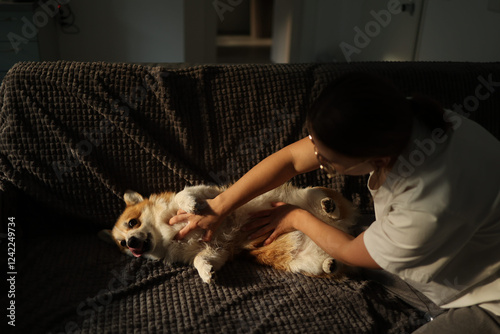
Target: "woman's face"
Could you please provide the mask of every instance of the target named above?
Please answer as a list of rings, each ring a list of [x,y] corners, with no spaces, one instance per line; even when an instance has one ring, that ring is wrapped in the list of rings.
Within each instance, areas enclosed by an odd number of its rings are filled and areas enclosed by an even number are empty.
[[[319,161],[325,168],[328,171],[334,169],[338,174],[351,175],[364,175],[374,171],[374,166],[371,159],[353,158],[334,151],[329,148],[325,145],[311,133],[312,140],[316,148],[317,156]]]

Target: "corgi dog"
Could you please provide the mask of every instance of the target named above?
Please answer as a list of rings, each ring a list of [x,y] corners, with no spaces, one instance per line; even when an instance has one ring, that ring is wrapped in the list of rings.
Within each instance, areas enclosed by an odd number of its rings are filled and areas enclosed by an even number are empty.
[[[172,226],[167,223],[181,209],[189,213],[199,213],[205,199],[213,199],[225,189],[220,187],[203,185],[187,187],[178,193],[166,192],[145,198],[136,192],[128,191],[124,194],[126,208],[117,221],[112,230],[101,231],[112,239],[123,252],[131,256],[165,261],[167,263],[179,262],[194,265],[203,281],[209,283],[213,281],[214,273],[237,254],[245,250],[258,262],[282,270],[301,273],[312,276],[321,276],[332,275],[339,272],[341,266],[302,232],[294,231],[282,235],[269,245],[259,247],[268,236],[261,237],[255,240],[247,240],[252,231],[244,232],[240,228],[250,221],[250,214],[271,208],[271,202],[283,202],[297,206],[308,211],[322,221],[349,234],[355,222],[356,211],[351,203],[339,193],[329,189],[320,187],[308,188],[299,188],[286,184],[257,197],[245,204],[226,217],[215,232],[210,242],[201,242],[205,230],[197,229],[191,232],[183,240],[174,240],[175,235],[188,223],[179,223]]]

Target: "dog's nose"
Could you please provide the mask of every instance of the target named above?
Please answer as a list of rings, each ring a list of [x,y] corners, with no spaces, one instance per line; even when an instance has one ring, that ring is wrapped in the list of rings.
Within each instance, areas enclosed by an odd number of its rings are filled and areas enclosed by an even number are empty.
[[[127,246],[130,248],[139,248],[141,244],[141,242],[138,238],[134,237],[130,237],[127,242]]]

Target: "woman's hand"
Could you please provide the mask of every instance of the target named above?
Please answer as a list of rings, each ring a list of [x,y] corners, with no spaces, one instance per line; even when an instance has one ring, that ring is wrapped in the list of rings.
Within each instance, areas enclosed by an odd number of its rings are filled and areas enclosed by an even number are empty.
[[[206,230],[205,234],[202,238],[203,241],[207,242],[211,240],[214,232],[219,226],[223,222],[224,217],[213,210],[213,200],[208,199],[206,202],[207,206],[203,211],[203,215],[188,213],[181,209],[178,210],[177,215],[171,218],[168,223],[171,225],[187,221],[188,223],[184,228],[179,231],[175,238],[177,240],[183,239],[186,235],[196,228],[200,228]]]
[[[272,232],[272,234],[268,237],[264,243],[265,246],[271,243],[282,234],[296,230],[299,223],[304,219],[304,215],[309,213],[308,212],[296,206],[281,202],[275,202],[270,204],[274,207],[268,210],[264,210],[253,214],[250,216],[251,222],[246,224],[242,229],[244,231],[250,231],[259,228],[261,228],[249,236],[249,239],[255,239]]]

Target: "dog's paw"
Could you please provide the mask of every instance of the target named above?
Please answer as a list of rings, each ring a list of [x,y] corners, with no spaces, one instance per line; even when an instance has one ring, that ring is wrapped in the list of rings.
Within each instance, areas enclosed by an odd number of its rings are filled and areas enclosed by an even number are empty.
[[[180,208],[188,213],[195,213],[199,210],[199,205],[195,197],[190,194],[186,191],[181,191],[175,196],[175,200],[177,204],[178,204]]]
[[[323,271],[328,274],[335,274],[338,270],[338,266],[336,260],[332,258],[328,258],[323,262],[322,267]]]
[[[324,212],[329,216],[334,217],[334,213],[336,209],[336,205],[334,200],[332,198],[328,197],[321,199],[321,207]]]
[[[199,274],[203,281],[204,282],[208,284],[213,283],[215,273],[212,266],[207,264],[208,265],[203,266],[203,268],[199,268],[198,270]]]
[[[194,266],[197,270],[203,282],[208,283],[208,284],[213,282],[213,281],[215,270],[212,264],[211,264],[205,259],[201,256],[197,256],[194,260]]]

